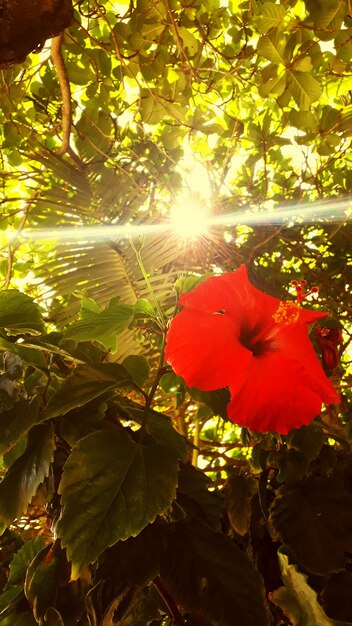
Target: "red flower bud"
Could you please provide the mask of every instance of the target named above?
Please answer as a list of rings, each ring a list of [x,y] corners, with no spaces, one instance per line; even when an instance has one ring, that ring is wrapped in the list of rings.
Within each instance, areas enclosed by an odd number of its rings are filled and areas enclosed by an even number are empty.
[[[339,327],[324,327],[318,326],[316,330],[316,337],[317,343],[322,353],[322,362],[325,370],[331,372],[337,368],[339,363],[339,351],[338,347],[342,341],[342,333]]]

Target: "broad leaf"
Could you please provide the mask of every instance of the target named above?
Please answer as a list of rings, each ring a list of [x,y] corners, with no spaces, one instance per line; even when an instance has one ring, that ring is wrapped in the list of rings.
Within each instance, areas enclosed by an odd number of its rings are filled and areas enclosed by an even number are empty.
[[[0,596],[0,619],[13,612],[18,604],[23,598],[23,585],[15,585],[8,589],[3,592]]]
[[[89,563],[95,561],[105,548],[120,540],[136,535],[159,514],[165,511],[170,505],[176,494],[178,467],[177,456],[171,447],[149,440],[142,444],[136,443],[125,430],[111,430],[92,433],[77,443],[65,465],[59,490],[62,495],[62,515],[57,528],[69,558],[72,562],[72,577],[77,578],[82,568]]]
[[[324,612],[318,601],[317,593],[307,583],[307,576],[301,573],[297,570],[297,566],[290,564],[287,556],[279,551],[278,555],[279,559],[284,586],[274,591],[271,595],[271,600],[280,607],[290,620],[293,626],[313,626],[317,625],[322,626],[351,626],[343,622],[336,622],[328,618]]]
[[[96,580],[114,579],[115,583],[115,589],[118,593],[122,591],[127,587],[136,587],[143,586],[147,583],[155,578],[160,572],[160,551],[163,545],[160,520],[158,518],[155,522],[147,526],[135,537],[131,537],[123,541],[119,541],[114,545],[106,550],[104,552],[99,559],[98,563]],[[135,565],[138,560],[138,569]]]
[[[44,616],[43,626],[65,626],[64,622],[60,614],[55,608],[51,607],[46,611],[46,612]]]
[[[27,612],[22,613],[13,613],[4,619],[0,621],[1,626],[37,626],[37,622],[31,613]]]
[[[26,511],[27,507],[40,484],[48,474],[50,465],[53,459],[54,447],[54,429],[52,424],[42,424],[33,427],[29,434],[27,446],[25,451],[11,466],[0,483],[0,520],[6,524],[10,524],[15,518],[19,517]]]
[[[65,559],[64,553],[56,543],[54,546],[51,544],[42,549],[35,557],[29,566],[27,572],[24,589],[26,597],[32,607],[33,613],[39,624],[49,608],[54,606],[57,598],[59,585],[67,580],[67,563]]]
[[[129,355],[123,360],[122,364],[130,374],[137,385],[141,386],[145,383],[148,378],[150,370],[149,364],[147,359],[143,356],[139,355]]]
[[[310,462],[317,457],[324,443],[325,436],[321,427],[317,424],[313,423],[307,426],[303,426],[298,429],[294,429],[287,435],[287,446],[303,453]]]
[[[147,418],[147,430],[158,442],[166,445],[172,448],[180,460],[185,462],[187,459],[187,448],[185,439],[175,430],[169,417],[163,414],[153,410],[149,410]],[[115,404],[117,411],[121,416],[133,421],[138,424],[142,424],[144,419],[144,414],[145,410],[143,406],[136,403],[127,398],[119,398],[117,403]]]
[[[4,350],[15,353],[20,356],[24,363],[32,366],[37,369],[41,371],[47,371],[48,366],[44,355],[41,348],[37,349],[26,345],[15,343],[11,343],[0,336],[0,350]]]
[[[73,323],[66,331],[63,339],[68,340],[72,339],[77,342],[84,341],[98,341],[108,348],[110,348],[116,351],[115,340],[115,335],[127,328],[134,316],[134,307],[132,306],[119,304],[117,299],[112,299],[104,311],[93,311],[86,307],[81,310],[81,319]]]
[[[1,416],[0,429],[0,454],[3,454],[12,448],[22,437],[25,434],[38,422],[38,416],[40,404],[40,398],[35,396],[31,402],[26,401],[22,399],[15,403],[12,409],[3,412]]]
[[[39,306],[28,296],[14,289],[8,289],[10,290],[0,291],[0,328],[5,328],[10,335],[27,334],[40,334],[43,329],[43,322]]]
[[[286,66],[288,59],[286,46],[287,42],[284,36],[276,29],[268,35],[264,35],[259,39],[257,47],[257,52],[264,57],[270,61],[276,64],[280,64]]]
[[[152,586],[149,590],[137,589],[124,590],[119,595],[108,608],[104,615],[101,626],[110,626],[115,623],[118,626],[147,626],[159,618],[160,620],[160,607],[163,603],[160,597],[158,597]],[[165,605],[165,613],[167,609]]]
[[[219,626],[267,626],[268,622],[264,601],[264,590],[261,578],[244,552],[235,545],[232,540],[220,533],[213,532],[204,526],[194,527],[190,524],[178,523],[165,527],[164,535],[167,547],[162,558],[160,577],[167,588],[180,604],[190,611],[202,611]]]
[[[77,366],[73,373],[65,379],[57,393],[51,399],[41,416],[43,420],[65,414],[71,410],[81,406],[115,388],[134,383],[131,377],[124,367],[116,363],[104,363],[98,366],[88,365],[89,364]]]
[[[284,6],[280,4],[275,4],[271,2],[264,2],[259,8],[259,14],[256,18],[258,29],[261,33],[265,34],[272,28],[280,26],[282,22],[286,15],[286,10]]]
[[[337,479],[315,476],[310,476],[295,487],[290,488],[282,486],[270,509],[270,516],[271,522],[279,534],[282,541],[290,546],[301,565],[312,573],[323,575],[343,569],[347,561],[346,552],[352,551],[352,496]]]
[[[226,419],[227,417],[227,406],[230,401],[230,393],[228,389],[221,389],[213,391],[202,391],[195,388],[190,388],[188,390],[192,398],[197,401],[205,404],[213,411],[214,415],[218,415]]]
[[[251,499],[257,488],[257,482],[252,478],[234,474],[229,477],[225,485],[225,492],[228,515],[232,526],[237,533],[241,535],[247,534],[249,530],[251,511]]]
[[[223,497],[214,489],[214,485],[209,477],[189,463],[181,465],[177,495],[177,501],[190,517],[194,517],[207,524],[214,530],[220,530],[220,521],[223,513],[224,503]]]
[[[298,107],[302,110],[308,110],[313,102],[314,102],[320,98],[322,92],[320,83],[307,72],[288,70],[287,75],[289,89]]]
[[[43,549],[45,545],[45,539],[41,536],[39,536],[26,542],[15,554],[10,564],[7,586],[12,586],[24,581],[26,573],[28,567],[39,551]]]

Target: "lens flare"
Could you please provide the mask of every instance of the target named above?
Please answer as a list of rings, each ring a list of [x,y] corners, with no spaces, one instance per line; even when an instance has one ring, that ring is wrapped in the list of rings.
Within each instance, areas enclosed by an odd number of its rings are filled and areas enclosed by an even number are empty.
[[[83,242],[104,241],[120,239],[128,239],[140,236],[154,235],[163,233],[184,238],[211,237],[211,228],[244,225],[252,226],[261,225],[285,225],[289,227],[302,224],[318,224],[340,223],[350,221],[352,216],[352,200],[344,198],[324,201],[313,203],[302,203],[294,205],[279,206],[273,209],[249,210],[244,209],[220,215],[209,215],[206,204],[193,202],[189,200],[177,204],[172,213],[171,220],[156,224],[138,223],[133,223],[114,225],[81,225],[73,227],[63,227],[47,229],[25,229],[20,232],[7,230],[6,235],[9,243],[15,238],[36,241],[72,241]]]
[[[194,240],[202,236],[207,236],[209,225],[209,212],[205,203],[200,202],[196,199],[185,195],[175,204],[171,211],[170,218],[170,231],[179,238],[185,240]]]

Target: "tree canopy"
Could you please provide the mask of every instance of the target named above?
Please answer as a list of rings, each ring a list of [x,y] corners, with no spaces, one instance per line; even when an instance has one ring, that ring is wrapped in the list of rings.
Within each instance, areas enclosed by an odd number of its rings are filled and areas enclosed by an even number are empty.
[[[350,0],[129,0],[80,0],[61,4],[44,1],[4,7],[0,48],[0,118],[1,122],[0,307],[0,452],[2,456],[0,491],[0,626],[183,626],[347,625],[352,623],[350,599],[352,582],[351,382],[352,372],[352,202],[352,13]],[[187,368],[164,356],[170,322],[187,309],[185,294],[207,292],[210,281],[246,265],[249,278],[236,307],[248,313],[237,342],[261,358],[260,318],[276,300],[291,314],[309,307],[316,314],[308,339],[294,334],[289,344],[309,387],[318,388],[318,370],[341,400],[304,423],[299,416],[299,403],[308,402],[308,394],[297,399],[297,428],[276,432],[239,426],[227,406],[236,394],[227,379],[219,374],[219,385],[189,385]],[[199,341],[199,359],[212,375],[215,359],[202,351],[205,345],[225,358],[223,340],[204,334]],[[200,334],[202,314],[217,314],[216,323],[225,324],[226,307],[213,308],[210,294],[186,339]],[[278,362],[268,383],[273,407],[285,374]],[[264,385],[259,381],[242,403],[249,412]],[[275,324],[296,323],[296,318],[273,314]],[[276,348],[284,353],[287,329],[284,325]],[[256,322],[248,294],[257,294]],[[280,406],[285,418],[285,406],[293,400],[289,394]],[[317,311],[330,313],[317,322]],[[187,366],[195,362],[190,348]]]

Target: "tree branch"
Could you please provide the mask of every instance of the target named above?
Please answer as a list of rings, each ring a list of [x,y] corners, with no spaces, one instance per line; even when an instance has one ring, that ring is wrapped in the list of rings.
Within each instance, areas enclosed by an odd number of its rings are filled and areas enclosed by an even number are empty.
[[[52,39],[51,52],[52,61],[56,69],[60,87],[62,100],[62,143],[60,148],[58,149],[57,154],[62,155],[69,151],[70,151],[70,136],[72,121],[72,112],[71,93],[69,80],[65,64],[62,53],[63,32]]]

